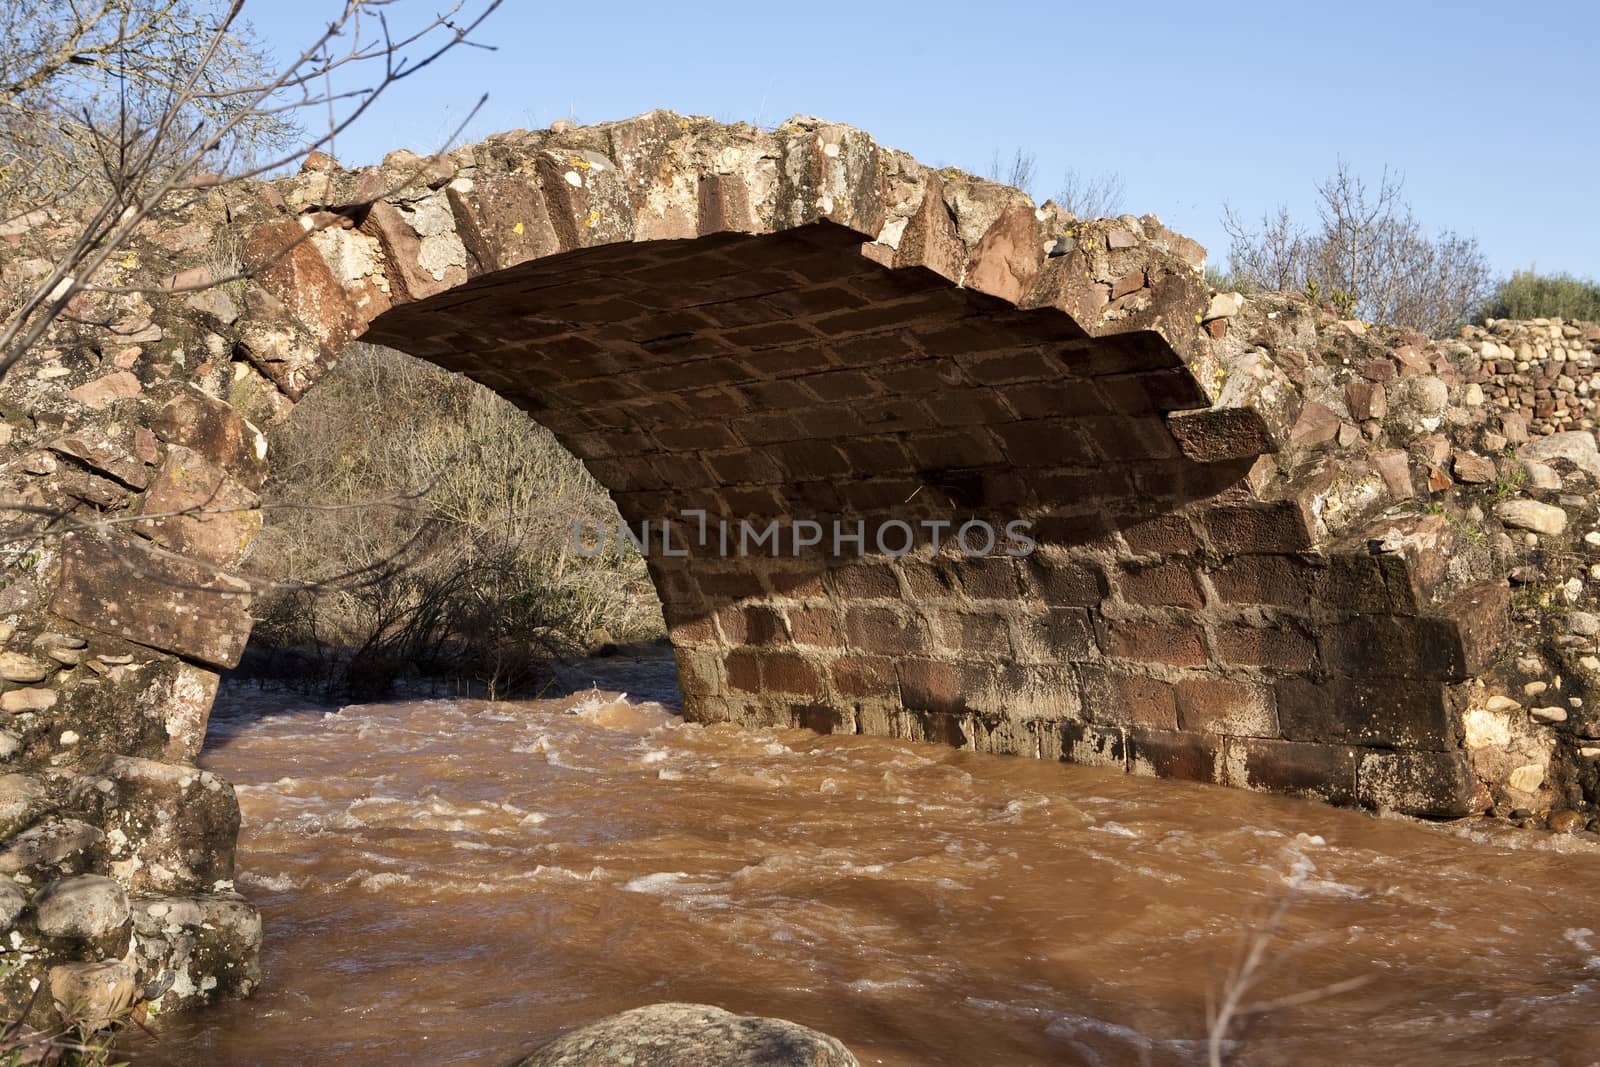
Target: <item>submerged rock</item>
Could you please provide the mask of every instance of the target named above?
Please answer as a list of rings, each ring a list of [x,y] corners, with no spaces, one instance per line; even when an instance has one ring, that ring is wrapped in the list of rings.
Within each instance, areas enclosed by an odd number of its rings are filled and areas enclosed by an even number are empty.
[[[617,1064],[650,1067],[857,1067],[858,1061],[837,1039],[799,1024],[780,1019],[737,1015],[711,1005],[664,1003],[638,1008],[599,1020],[560,1037],[520,1062],[519,1067],[598,1067]]]

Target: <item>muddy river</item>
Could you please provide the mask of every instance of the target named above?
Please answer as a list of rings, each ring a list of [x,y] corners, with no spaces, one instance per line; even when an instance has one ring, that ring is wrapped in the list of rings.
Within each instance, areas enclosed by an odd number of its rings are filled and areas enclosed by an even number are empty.
[[[1245,1010],[1221,1050],[1232,1064],[1593,1064],[1600,1061],[1600,853],[1578,839],[1469,823],[1433,826],[1224,789],[1127,777],[1099,769],[995,758],[895,740],[686,725],[675,714],[670,660],[581,664],[547,700],[424,699],[339,708],[242,686],[221,697],[202,764],[237,783],[244,817],[238,883],[265,915],[264,986],[253,999],[158,1023],[160,1037],[128,1048],[135,1064],[506,1064],[564,1028],[643,1003],[682,999],[797,1020],[841,1037],[865,1064],[1205,1064],[1213,1009],[1231,1000]],[[1242,983],[1232,978],[1251,955],[1259,961]]]

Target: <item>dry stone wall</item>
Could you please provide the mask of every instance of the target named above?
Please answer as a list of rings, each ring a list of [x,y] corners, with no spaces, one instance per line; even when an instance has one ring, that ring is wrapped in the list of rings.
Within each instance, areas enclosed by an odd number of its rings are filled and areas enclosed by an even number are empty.
[[[349,170],[318,154],[293,179],[219,189],[131,248],[112,278],[165,277],[173,292],[82,294],[52,337],[0,383],[0,493],[6,505],[0,609],[5,901],[9,1004],[33,1000],[35,1016],[146,1003],[172,1009],[253,988],[260,921],[231,884],[238,811],[230,786],[194,767],[220,671],[236,663],[249,634],[249,586],[234,573],[260,521],[256,495],[270,463],[260,429],[282,419],[353,339],[384,343],[465,373],[525,408],[586,462],[636,529],[685,512],[779,528],[778,553],[731,554],[709,530],[651,558],[691,718],[901,736],[1440,816],[1574,807],[1596,797],[1589,692],[1600,622],[1567,607],[1587,600],[1597,457],[1591,433],[1555,434],[1582,404],[1521,418],[1529,370],[1498,355],[1528,324],[1440,342],[1342,321],[1294,296],[1211,294],[1202,283],[1203,250],[1150,216],[1086,221],[956,170],[932,170],[850,128],[799,117],[770,132],[655,112],[623,123],[505,134],[435,159],[396,153],[375,169]],[[873,531],[892,521],[944,530],[941,549],[837,551],[796,534],[802,521]],[[72,226],[38,219],[0,247],[0,278],[25,281]],[[1029,523],[1032,553],[965,555],[950,534],[970,521]],[[81,883],[99,925],[57,920],[53,900]],[[231,270],[232,248],[252,278],[189,291]],[[1591,327],[1560,325],[1567,364]]]

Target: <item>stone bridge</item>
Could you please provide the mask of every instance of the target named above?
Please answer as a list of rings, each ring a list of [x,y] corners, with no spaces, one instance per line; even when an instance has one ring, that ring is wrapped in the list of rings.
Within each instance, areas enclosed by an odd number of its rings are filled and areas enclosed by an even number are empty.
[[[250,631],[248,587],[231,575],[260,520],[255,495],[271,462],[257,427],[281,419],[353,340],[382,343],[461,372],[517,403],[579,455],[635,527],[687,513],[780,528],[778,551],[738,555],[680,521],[678,554],[651,557],[690,718],[896,736],[1441,816],[1479,812],[1502,785],[1465,744],[1508,625],[1507,561],[1463,548],[1430,495],[1439,464],[1406,444],[1438,428],[1465,385],[1444,355],[1400,338],[1382,346],[1300,300],[1212,295],[1202,278],[1203,250],[1151,217],[1082,221],[992,181],[925,167],[854,129],[799,117],[770,132],[655,112],[622,123],[501,135],[443,157],[394,156],[355,172],[315,155],[296,178],[220,189],[139,244],[123,267],[169,277],[174,293],[95,296],[1,387],[0,492],[15,503],[67,513],[75,530],[8,540],[0,609],[9,762],[0,869],[29,879],[0,910],[28,947],[7,997],[25,999],[24,978],[44,977],[59,1004],[88,989],[157,995],[176,1006],[252,988],[259,922],[231,884],[238,813],[228,784],[193,769],[220,671],[237,663]],[[131,902],[99,929],[64,926],[31,892],[64,877]],[[965,552],[953,534],[975,521],[1028,524],[1031,553]],[[252,279],[194,291],[232,244]],[[914,552],[875,538],[886,525],[920,534]],[[835,553],[833,524],[866,534]],[[828,531],[818,545],[795,533],[807,520]]]

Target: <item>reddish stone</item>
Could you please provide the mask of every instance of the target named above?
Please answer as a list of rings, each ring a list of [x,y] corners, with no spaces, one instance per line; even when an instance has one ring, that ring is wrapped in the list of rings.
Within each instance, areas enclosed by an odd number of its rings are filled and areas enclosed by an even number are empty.
[[[1395,500],[1411,499],[1415,495],[1411,477],[1408,454],[1399,448],[1374,451],[1369,458],[1382,479],[1389,494]]]
[[[96,411],[103,410],[117,401],[142,396],[143,388],[138,378],[131,371],[120,370],[83,384],[69,391],[67,395],[73,399]]]
[[[816,669],[809,660],[799,654],[789,653],[777,653],[764,656],[761,665],[761,680],[767,689],[789,694],[820,695],[821,681]]]
[[[1215,633],[1215,646],[1219,662],[1233,666],[1262,667],[1290,671],[1306,669],[1312,664],[1315,650],[1311,640],[1303,633],[1286,624],[1271,628],[1237,627],[1219,627]]]
[[[898,268],[922,267],[954,282],[959,281],[966,266],[967,252],[956,230],[955,223],[943,197],[943,183],[937,174],[928,173],[922,202],[907,221],[895,254],[894,265]]]
[[[1142,662],[1181,667],[1205,666],[1207,659],[1201,632],[1198,627],[1192,625],[1149,621],[1122,621],[1109,624],[1109,654]]]
[[[847,609],[846,624],[847,639],[851,648],[862,652],[907,655],[928,651],[929,643],[926,627],[920,619],[902,614],[890,608],[852,606]]]
[[[841,639],[839,627],[833,609],[829,606],[808,608],[791,608],[786,611],[790,633],[796,644],[828,648],[838,648]]]
[[[730,687],[747,692],[758,693],[762,691],[760,659],[753,651],[735,651],[726,656],[725,667]]]
[[[1126,734],[1130,773],[1200,782],[1216,782],[1220,780],[1221,766],[1221,739],[1212,735],[1133,727]]]
[[[1290,443],[1300,447],[1312,447],[1334,440],[1340,427],[1340,421],[1338,415],[1326,406],[1315,402],[1308,402],[1303,407],[1300,415],[1290,432]]]
[[[1311,548],[1313,541],[1310,520],[1297,502],[1284,501],[1272,505],[1219,507],[1202,512],[1201,520],[1207,539],[1215,551],[1227,555],[1250,552],[1282,553],[1302,551]]]
[[[1133,604],[1147,606],[1167,606],[1197,609],[1204,606],[1204,599],[1190,567],[1179,561],[1166,561],[1152,564],[1122,564],[1117,584],[1124,601]]]
[[[257,226],[239,250],[244,267],[264,289],[280,301],[316,338],[336,353],[364,329],[365,323],[305,229],[296,220],[281,220]]]
[[[973,249],[966,274],[962,282],[965,287],[1018,304],[1031,288],[1044,258],[1038,222],[1030,205],[1018,204],[1004,210]]]
[[[857,655],[846,655],[834,659],[828,668],[835,690],[843,696],[861,698],[894,695],[897,679],[895,661],[889,658]]]
[[[1212,586],[1224,602],[1238,604],[1263,604],[1303,610],[1311,607],[1312,594],[1321,576],[1320,569],[1298,557],[1275,555],[1241,555],[1232,558],[1209,572]]]
[[[1107,594],[1108,584],[1096,564],[1088,561],[1064,560],[1037,551],[1027,557],[1027,567],[1034,586],[1045,603],[1054,606],[1097,607]]]
[[[143,517],[136,526],[139,532],[172,550],[223,568],[239,564],[261,523],[256,494],[239,484],[229,473],[200,454],[180,445],[169,447],[166,461],[143,497],[138,510]]]
[[[1168,514],[1122,529],[1122,535],[1130,550],[1139,554],[1184,555],[1197,551],[1201,545],[1185,515]]]
[[[1277,736],[1278,726],[1272,692],[1262,687],[1220,678],[1192,678],[1178,681],[1175,687],[1179,725],[1186,731],[1198,731],[1236,735]]]
[[[127,452],[121,443],[113,440],[100,430],[88,428],[52,441],[48,446],[51,451],[72,457],[95,471],[108,476],[134,489],[143,489],[148,484],[150,475],[143,461]]]
[[[1387,413],[1387,402],[1385,390],[1380,382],[1351,382],[1345,386],[1345,398],[1350,417],[1358,422],[1363,422],[1369,419],[1383,419]]]
[[[1082,608],[1051,608],[1029,620],[1028,631],[1034,641],[1042,648],[1047,659],[1053,662],[1074,662],[1097,657],[1099,650],[1087,610]]]
[[[958,665],[943,661],[920,659],[902,659],[897,665],[900,700],[905,707],[917,711],[930,711],[948,714],[959,714],[968,710],[963,671]]]
[[[1137,724],[1167,729],[1177,729],[1176,698],[1171,684],[1155,678],[1107,667],[1085,666],[1080,668],[1084,714],[1093,722],[1101,724]]]
[[[1465,484],[1484,484],[1494,480],[1497,472],[1493,461],[1476,453],[1458,452],[1454,457],[1452,467],[1456,480]]]
[[[51,610],[81,625],[214,666],[228,668],[236,666],[251,627],[248,586],[201,564],[152,551],[133,538],[92,538],[76,534],[65,541],[60,583],[51,602]]]
[[[725,641],[732,645],[769,645],[779,643],[784,640],[785,634],[782,620],[772,608],[758,605],[742,607],[729,607],[718,613],[718,622]]]

